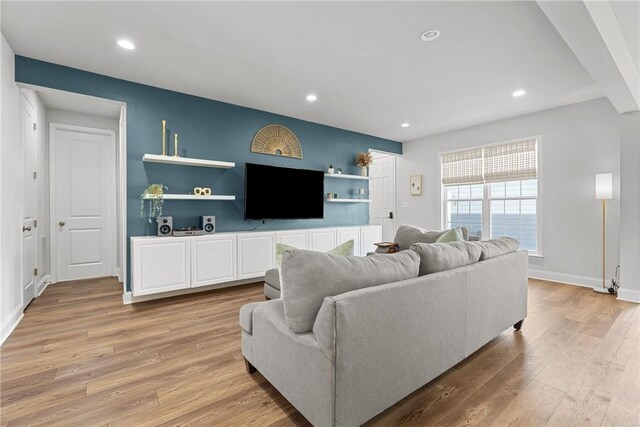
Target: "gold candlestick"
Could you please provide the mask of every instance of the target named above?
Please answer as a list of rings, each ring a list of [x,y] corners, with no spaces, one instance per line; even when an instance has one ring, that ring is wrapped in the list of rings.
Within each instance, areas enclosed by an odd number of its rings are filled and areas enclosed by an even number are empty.
[[[166,148],[166,120],[162,120],[162,155],[165,156],[167,155]]]
[[[174,137],[174,157],[179,157],[178,152],[178,134],[176,133]]]

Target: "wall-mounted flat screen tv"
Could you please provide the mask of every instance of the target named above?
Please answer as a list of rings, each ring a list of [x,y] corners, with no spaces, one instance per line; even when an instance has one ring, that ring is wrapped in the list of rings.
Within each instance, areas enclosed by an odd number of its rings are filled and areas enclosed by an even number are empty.
[[[279,219],[283,220],[302,219],[322,219],[324,215],[324,171],[280,167],[250,163],[246,163],[245,172],[245,220],[258,220]]]

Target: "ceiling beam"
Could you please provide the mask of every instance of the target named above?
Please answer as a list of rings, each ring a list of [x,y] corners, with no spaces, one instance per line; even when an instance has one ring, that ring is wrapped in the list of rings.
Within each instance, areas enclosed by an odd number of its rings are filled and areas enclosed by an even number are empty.
[[[602,90],[619,113],[638,111],[640,107],[640,75],[634,64],[632,57],[610,3],[606,1],[553,1],[537,0],[539,6],[576,56]]]

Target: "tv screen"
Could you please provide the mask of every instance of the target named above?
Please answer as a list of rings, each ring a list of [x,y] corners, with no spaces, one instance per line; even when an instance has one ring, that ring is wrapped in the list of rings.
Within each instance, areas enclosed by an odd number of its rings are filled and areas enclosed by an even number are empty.
[[[246,163],[245,172],[245,220],[288,219],[321,219],[324,215],[324,171],[288,168]]]

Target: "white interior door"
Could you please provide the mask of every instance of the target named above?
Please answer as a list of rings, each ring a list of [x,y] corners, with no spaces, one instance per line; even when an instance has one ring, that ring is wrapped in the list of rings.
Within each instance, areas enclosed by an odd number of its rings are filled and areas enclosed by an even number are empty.
[[[115,256],[115,190],[116,186],[115,163],[115,133],[111,131],[71,126],[52,124],[51,131],[53,185],[54,191],[53,198],[52,232],[55,236],[56,280],[63,281],[114,275],[113,263]]]
[[[370,204],[370,225],[382,225],[382,241],[393,241],[395,234],[395,189],[396,185],[395,162],[395,156],[389,155],[374,155],[374,161],[370,169],[370,192],[372,201]]]
[[[23,265],[23,309],[35,298],[35,281],[37,274],[36,268],[37,264],[36,255],[37,251],[36,238],[36,217],[37,207],[36,200],[37,194],[35,170],[36,172],[35,108],[22,92],[21,113],[22,141],[23,167],[22,207]]]

